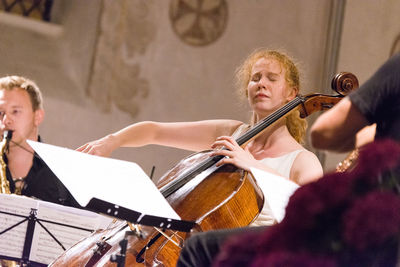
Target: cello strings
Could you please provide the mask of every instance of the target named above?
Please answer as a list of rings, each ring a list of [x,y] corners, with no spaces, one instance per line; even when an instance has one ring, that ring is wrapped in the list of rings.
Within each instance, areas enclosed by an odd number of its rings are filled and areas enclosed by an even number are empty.
[[[244,144],[263,130],[270,125],[288,113],[299,105],[304,102],[304,96],[298,96],[297,97],[280,108],[269,116],[262,120],[254,126],[247,132],[238,138],[236,141],[240,146]],[[222,156],[214,156],[207,159],[199,163],[193,167],[187,170],[174,180],[164,186],[160,190],[164,197],[166,198],[190,181],[198,174],[212,166],[224,157]]]
[[[173,238],[174,237],[176,238],[180,236],[175,234],[177,233],[175,231],[172,236],[173,237],[166,235],[163,231],[156,227],[153,228],[155,229],[166,238],[178,247],[180,248],[184,248],[183,247],[180,243],[181,243],[183,239],[181,238],[182,239],[179,243],[178,245],[177,241],[174,241]]]

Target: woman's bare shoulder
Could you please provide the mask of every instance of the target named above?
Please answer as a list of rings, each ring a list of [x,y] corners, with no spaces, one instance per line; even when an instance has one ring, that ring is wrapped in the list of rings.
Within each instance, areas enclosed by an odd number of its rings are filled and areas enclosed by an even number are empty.
[[[218,123],[216,128],[217,136],[230,136],[238,130],[240,130],[240,127],[246,127],[246,124],[240,121],[234,120],[214,120]]]
[[[293,176],[291,175],[294,179],[295,182],[301,185],[305,184],[318,179],[323,176],[323,169],[321,164],[317,156],[312,152],[304,148],[297,156],[292,166]]]

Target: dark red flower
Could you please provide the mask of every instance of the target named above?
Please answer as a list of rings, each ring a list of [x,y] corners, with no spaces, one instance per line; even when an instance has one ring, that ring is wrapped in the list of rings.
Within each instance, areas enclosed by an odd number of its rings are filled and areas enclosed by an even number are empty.
[[[238,235],[232,237],[226,241],[213,265],[213,266],[217,267],[232,266],[245,266],[249,264],[255,256],[257,252],[257,247],[259,247],[259,240],[260,233],[249,232],[247,233]]]
[[[397,142],[390,139],[384,139],[386,140],[381,140],[370,143],[361,148],[359,153],[358,162],[353,172],[353,176],[357,179],[362,179],[365,184],[369,185],[376,186],[379,182],[378,178],[380,174],[395,167],[400,165],[400,144]]]
[[[312,183],[306,185],[298,189],[291,197],[286,209],[286,214],[283,223],[289,224],[289,228],[291,228],[295,231],[311,229],[317,224],[322,222],[318,220],[328,211],[336,210],[347,204],[352,198],[352,179],[350,179],[348,173],[331,173],[326,175],[322,178]]]
[[[305,231],[293,231],[288,223],[281,222],[280,224],[274,225],[270,227],[256,238],[259,240],[257,251],[271,251],[284,249],[293,250],[297,248],[303,244],[302,236],[306,235]]]
[[[397,237],[400,232],[400,197],[390,192],[380,192],[376,191],[370,193],[364,197],[357,199],[354,203],[344,214],[342,219],[344,224],[343,231],[343,239],[350,247],[355,248],[358,252],[374,246],[379,246],[389,238],[392,237]]]
[[[255,267],[279,267],[283,266],[292,267],[336,267],[337,265],[335,260],[331,258],[326,256],[318,255],[302,252],[297,253],[285,251],[278,251],[273,253],[257,255],[248,266]]]
[[[325,204],[321,197],[319,193],[320,187],[318,182],[315,182],[299,188],[291,197],[286,208],[286,215],[285,213],[284,223],[291,225],[288,227],[295,227],[295,229],[308,229],[314,227],[316,215],[320,213],[326,209]]]

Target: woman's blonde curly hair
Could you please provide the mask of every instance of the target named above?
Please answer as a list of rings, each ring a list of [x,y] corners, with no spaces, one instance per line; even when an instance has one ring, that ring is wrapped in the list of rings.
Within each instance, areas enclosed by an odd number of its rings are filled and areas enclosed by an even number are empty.
[[[285,78],[288,84],[292,88],[297,88],[298,92],[300,91],[300,76],[298,68],[291,58],[284,51],[271,50],[263,48],[255,51],[251,54],[248,57],[236,71],[236,75],[239,92],[240,95],[247,97],[247,87],[250,81],[252,68],[257,61],[262,58],[272,58],[278,61],[286,71]],[[299,112],[298,110],[294,110],[288,114],[286,118],[286,125],[290,133],[298,143],[304,143],[304,138],[306,133],[307,123],[305,119],[300,118]],[[256,117],[253,111],[251,122],[251,126],[255,124]]]

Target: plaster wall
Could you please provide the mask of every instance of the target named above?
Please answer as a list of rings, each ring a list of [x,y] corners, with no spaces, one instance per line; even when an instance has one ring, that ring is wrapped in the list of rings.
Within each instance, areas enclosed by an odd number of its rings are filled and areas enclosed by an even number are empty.
[[[246,56],[256,48],[265,47],[285,49],[300,62],[304,76],[303,93],[318,91],[320,84],[330,3],[326,0],[243,1],[237,0],[227,1],[227,22],[225,32],[214,42],[205,46],[192,46],[180,40],[172,28],[169,12],[171,1],[122,1],[120,6],[107,1],[54,0],[52,24],[40,23],[32,30],[30,19],[20,18],[18,24],[6,19],[0,25],[0,50],[3,60],[0,66],[0,75],[13,74],[24,75],[36,81],[43,91],[45,100],[46,118],[41,127],[41,134],[47,143],[71,148],[75,148],[91,140],[99,138],[132,123],[144,120],[177,121],[227,118],[248,121],[250,115],[245,103],[240,103],[234,90],[234,71]],[[134,149],[122,148],[113,153],[112,157],[137,162],[148,173],[156,165],[155,177],[159,176],[191,152],[152,146]],[[144,30],[151,31],[151,37],[144,49],[138,52],[135,40],[135,25],[130,25],[125,35],[121,35],[120,46],[112,46],[109,39],[103,38],[108,28],[101,24],[105,14],[111,7],[116,21],[121,18],[124,8],[132,8],[132,14],[143,17],[143,26],[149,26]],[[129,73],[134,74],[146,83],[146,96],[138,95],[133,102],[138,110],[134,116],[120,110],[112,100],[106,109],[97,99],[88,96],[88,87],[95,96],[106,97],[108,87],[118,82],[118,90],[129,90],[136,81],[128,81]],[[108,65],[101,61],[102,76],[96,75],[100,70],[95,66],[100,54],[119,61],[120,65]],[[101,80],[108,71],[115,74],[126,72],[123,83],[117,79]],[[121,46],[133,52],[127,56]],[[98,46],[102,39],[106,46]],[[124,68],[122,62],[133,69]],[[143,9],[143,14],[133,14]]]
[[[250,113],[245,104],[236,97],[234,83],[234,70],[253,49],[264,46],[286,50],[301,63],[303,76],[303,93],[327,91],[320,86],[324,65],[325,46],[331,5],[330,1],[304,0],[265,1],[255,0],[243,1],[235,0],[227,1],[227,22],[225,30],[215,42],[205,46],[192,46],[182,41],[173,30],[169,13],[172,1],[119,1],[120,5],[113,5],[107,0],[77,1],[54,0],[52,23],[45,23],[0,12],[0,52],[2,59],[0,66],[0,75],[15,74],[27,76],[36,81],[42,89],[45,99],[46,118],[41,128],[41,134],[47,143],[74,148],[132,123],[144,120],[177,121],[228,118],[247,121]],[[357,75],[361,84],[387,59],[394,42],[400,32],[397,16],[400,10],[400,4],[395,0],[346,0],[337,71],[350,71]],[[148,174],[152,166],[156,166],[155,176],[158,177],[191,152],[153,146],[134,149],[122,148],[113,153],[112,157],[138,162]],[[108,28],[101,24],[106,12],[115,12],[115,21],[127,24],[121,34],[119,46],[103,37]],[[114,89],[105,90],[108,86],[130,93],[135,87],[139,93],[133,98],[132,105],[137,109],[134,115],[121,110],[113,96]],[[325,170],[330,171],[346,154],[326,153]],[[100,64],[102,73],[95,67],[100,55],[106,55],[125,64],[114,65]],[[108,69],[115,77],[108,80],[97,79],[96,73],[107,74]],[[107,108],[92,95],[111,98]],[[132,18],[145,19],[141,25]],[[98,45],[105,41],[111,42],[105,46]],[[122,18],[124,6],[128,13]],[[145,93],[139,94],[144,87]],[[129,80],[130,75],[136,79]]]

